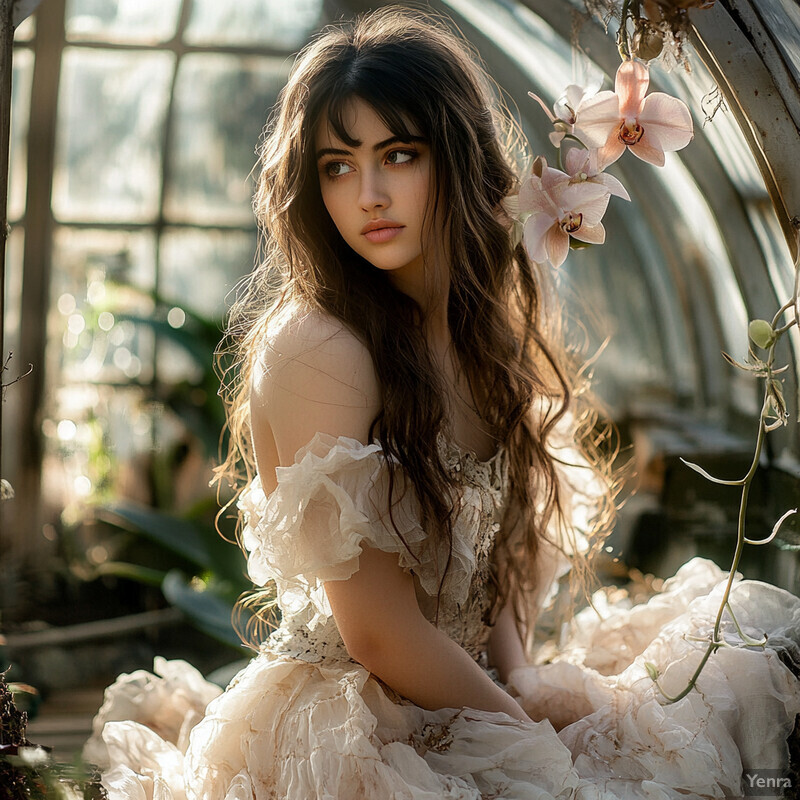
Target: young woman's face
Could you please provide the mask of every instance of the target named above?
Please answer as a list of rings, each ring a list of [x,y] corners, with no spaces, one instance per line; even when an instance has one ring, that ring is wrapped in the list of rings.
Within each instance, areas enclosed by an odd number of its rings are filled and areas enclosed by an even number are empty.
[[[347,106],[343,119],[346,130],[358,144],[354,147],[340,140],[330,126],[323,122],[319,125],[315,142],[322,199],[333,221],[344,240],[352,249],[376,267],[385,271],[414,270],[422,266],[425,219],[429,197],[430,159],[429,147],[424,139],[415,137],[410,141],[399,139],[386,126],[370,105],[355,97]]]

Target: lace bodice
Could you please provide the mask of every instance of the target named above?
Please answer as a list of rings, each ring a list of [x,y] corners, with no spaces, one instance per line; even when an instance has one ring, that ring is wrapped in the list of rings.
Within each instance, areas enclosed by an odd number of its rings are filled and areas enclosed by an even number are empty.
[[[502,447],[489,461],[482,461],[440,436],[438,442],[445,465],[458,478],[451,563],[442,586],[437,615],[437,594],[448,551],[443,543],[435,548],[420,526],[419,506],[409,485],[391,511],[406,548],[389,521],[387,468],[383,451],[377,442],[366,446],[357,440],[318,433],[296,456],[294,465],[276,469],[277,489],[266,497],[258,476],[240,497],[239,505],[244,517],[243,541],[248,552],[248,573],[257,586],[274,579],[283,622],[261,647],[263,651],[317,663],[350,660],[334,620],[323,587],[324,581],[349,578],[357,569],[362,544],[398,554],[399,565],[413,574],[417,596],[423,614],[479,661],[485,658],[491,600],[489,581],[491,556],[505,506],[508,481],[507,451]]]

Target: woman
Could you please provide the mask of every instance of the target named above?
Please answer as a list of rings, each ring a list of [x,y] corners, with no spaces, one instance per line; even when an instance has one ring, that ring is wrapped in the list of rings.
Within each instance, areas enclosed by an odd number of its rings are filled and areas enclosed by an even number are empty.
[[[690,603],[722,577],[708,565],[694,564],[669,585],[658,603],[637,610],[636,627],[586,621],[569,659],[540,668],[527,666],[523,641],[567,551],[583,564],[573,531],[573,509],[588,497],[601,521],[611,492],[574,419],[582,418],[555,326],[544,321],[548,295],[504,209],[517,184],[510,148],[501,145],[502,116],[493,106],[488,80],[466,49],[443,25],[418,13],[387,10],[326,31],[301,53],[278,103],[264,146],[256,207],[268,249],[231,321],[240,369],[228,392],[233,450],[222,474],[243,463],[248,482],[239,499],[249,575],[257,586],[276,585],[282,620],[255,658],[204,711],[213,690],[185,666],[157,662],[160,678],[139,673],[111,688],[86,755],[102,764],[111,797],[269,798],[716,797],[739,792],[742,767],[779,768],[786,759],[785,741],[800,705],[797,683],[772,650],[715,656],[698,691],[673,706],[662,706],[639,652],[663,665],[696,651],[679,634],[706,624],[712,604]],[[752,690],[736,682],[743,668],[760,671],[759,695],[769,714],[757,724],[745,716]],[[780,627],[763,608],[793,601],[769,586],[750,587],[762,607],[750,625]],[[605,643],[603,671],[579,664],[579,647]],[[781,628],[797,641],[797,602]],[[677,680],[690,666],[684,659],[666,676]],[[120,715],[114,699],[124,693],[130,702]],[[783,652],[798,652],[788,637]]]

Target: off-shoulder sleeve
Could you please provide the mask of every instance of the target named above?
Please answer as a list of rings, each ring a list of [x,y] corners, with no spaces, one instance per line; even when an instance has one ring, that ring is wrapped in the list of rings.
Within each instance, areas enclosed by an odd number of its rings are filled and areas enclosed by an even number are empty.
[[[400,566],[411,570],[418,561],[425,534],[419,522],[419,506],[410,484],[404,486],[401,470],[396,471],[396,480],[401,481],[390,517],[388,472],[382,447],[376,443],[366,445],[354,439],[317,433],[311,441],[297,452],[294,465],[276,468],[277,487],[269,496],[265,495],[258,477],[242,492],[238,504],[243,516],[243,544],[248,553],[247,571],[254,584],[262,586],[272,579],[276,582],[281,608],[297,615],[308,605],[313,617],[327,616],[329,611],[321,584],[326,581],[347,579],[357,571],[360,553],[365,545],[398,555]]]

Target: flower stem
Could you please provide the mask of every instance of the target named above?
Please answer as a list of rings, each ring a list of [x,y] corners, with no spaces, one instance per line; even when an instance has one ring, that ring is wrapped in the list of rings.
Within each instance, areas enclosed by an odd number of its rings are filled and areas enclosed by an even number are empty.
[[[622,7],[620,25],[617,41],[618,48],[621,58],[626,61],[631,59],[630,39],[627,27],[628,19],[632,16],[631,9],[631,4],[633,0],[624,0]]]
[[[771,325],[774,329],[779,322],[781,316],[787,311],[793,307],[795,302],[794,298],[786,302],[778,311],[773,318]]]
[[[660,692],[669,703],[677,702],[687,695],[694,687],[699,676],[712,653],[721,646],[718,642],[713,641],[709,643],[705,653],[694,673],[687,683],[686,687],[679,693],[673,696],[668,694],[663,688],[658,680],[655,681],[656,685]]]
[[[772,325],[774,335],[763,364],[764,393],[761,410],[758,419],[758,430],[753,457],[747,473],[741,480],[741,492],[737,525],[737,542],[725,588],[708,646],[697,668],[684,689],[676,695],[669,695],[656,679],[656,687],[668,703],[676,702],[684,697],[691,691],[712,653],[723,645],[720,635],[723,614],[726,608],[730,611],[735,626],[746,646],[764,646],[767,642],[757,642],[744,635],[736,620],[729,603],[733,583],[745,544],[766,544],[771,541],[784,519],[796,510],[788,512],[779,520],[772,535],[761,540],[748,539],[745,534],[745,524],[750,488],[759,464],[767,431],[771,428],[768,422],[773,394],[773,385],[777,380],[775,375],[782,370],[774,370],[775,350],[782,335],[800,322],[800,256],[794,265],[795,275],[793,297],[783,304],[773,318]],[[781,318],[790,309],[794,310],[794,318],[781,327],[776,328]],[[626,3],[623,9],[623,24],[625,19]],[[800,250],[800,234],[798,234],[798,250]]]

